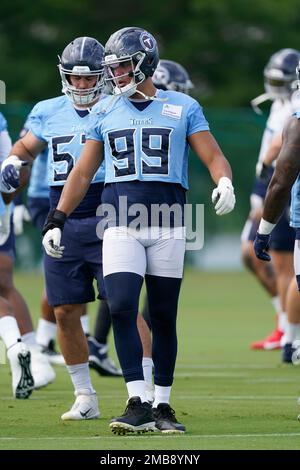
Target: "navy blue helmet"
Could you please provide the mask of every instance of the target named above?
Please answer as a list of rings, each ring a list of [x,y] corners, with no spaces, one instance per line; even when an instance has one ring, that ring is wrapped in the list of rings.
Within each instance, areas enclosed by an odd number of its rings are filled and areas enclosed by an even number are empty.
[[[101,92],[101,89],[103,85],[103,66],[104,48],[96,39],[88,37],[80,37],[75,39],[69,44],[67,45],[59,59],[59,63],[58,65],[63,84],[62,92],[66,94],[73,102],[76,105],[88,105],[97,99]],[[80,90],[73,86],[70,81],[70,75],[85,76],[96,76],[97,80],[95,84],[92,88],[80,89]]]
[[[284,98],[289,96],[295,88],[295,82],[297,78],[296,69],[298,65],[300,57],[300,52],[294,49],[287,48],[280,50],[271,56],[264,70],[264,80],[266,93],[268,93],[273,99],[280,98]]]
[[[185,68],[177,62],[169,60],[160,60],[156,69],[153,76],[153,82],[156,88],[166,90],[170,90],[182,92],[188,94],[190,89],[194,87]]]
[[[105,70],[105,78],[106,82],[111,84],[112,88],[112,93],[116,95],[122,94],[128,96],[130,96],[135,93],[137,85],[153,75],[159,60],[158,50],[156,41],[152,35],[144,29],[137,27],[127,27],[117,31],[111,35],[105,46],[105,56],[104,60]],[[125,86],[121,86],[116,79],[113,70],[123,64],[131,64],[132,70],[123,75],[131,77],[131,82]]]

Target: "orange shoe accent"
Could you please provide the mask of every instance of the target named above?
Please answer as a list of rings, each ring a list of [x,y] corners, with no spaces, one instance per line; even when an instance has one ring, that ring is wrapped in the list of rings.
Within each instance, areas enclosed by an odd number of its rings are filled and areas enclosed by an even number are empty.
[[[272,333],[263,340],[255,342],[254,342],[250,345],[251,349],[258,350],[272,350],[279,349],[281,348],[280,341],[284,333],[277,328],[272,332]]]

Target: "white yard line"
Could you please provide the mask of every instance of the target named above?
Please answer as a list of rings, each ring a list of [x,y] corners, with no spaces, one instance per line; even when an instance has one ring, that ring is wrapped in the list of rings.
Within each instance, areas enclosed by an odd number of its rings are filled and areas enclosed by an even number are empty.
[[[147,438],[151,437],[151,439],[160,438],[170,438],[170,436],[164,436],[160,434],[150,434],[142,436],[143,435],[123,436],[92,436],[62,437],[64,436],[50,437],[0,437],[0,441],[26,441],[30,440],[39,441],[55,440],[60,441],[69,440],[67,441],[78,440],[102,440],[107,439],[112,440],[138,439],[138,440]],[[265,437],[269,438],[278,437],[300,437],[300,432],[298,433],[277,433],[235,434],[217,434],[195,435],[184,434],[179,436],[171,436],[177,439],[218,439],[229,438],[227,439],[236,438],[258,438]]]

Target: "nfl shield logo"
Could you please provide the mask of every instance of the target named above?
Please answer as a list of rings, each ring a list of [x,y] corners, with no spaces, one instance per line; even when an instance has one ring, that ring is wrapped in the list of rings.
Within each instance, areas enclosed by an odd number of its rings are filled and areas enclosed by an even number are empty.
[[[140,37],[140,42],[145,51],[150,52],[154,51],[156,46],[154,38],[148,33],[147,32],[143,32]]]

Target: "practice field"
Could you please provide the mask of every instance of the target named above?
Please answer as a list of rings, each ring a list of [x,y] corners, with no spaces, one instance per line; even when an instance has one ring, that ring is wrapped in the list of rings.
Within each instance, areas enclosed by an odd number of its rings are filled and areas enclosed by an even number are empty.
[[[300,422],[296,420],[300,410],[296,400],[300,393],[300,367],[282,364],[279,351],[268,352],[250,351],[249,342],[259,339],[269,332],[273,323],[273,314],[270,302],[254,280],[246,273],[211,274],[188,270],[185,276],[180,304],[178,325],[179,347],[175,380],[171,404],[176,410],[178,419],[186,425],[187,433],[182,436],[163,436],[159,434],[132,436],[114,436],[108,428],[109,420],[124,410],[126,397],[125,385],[120,378],[102,378],[92,371],[92,379],[100,400],[101,419],[78,422],[61,422],[60,415],[69,409],[74,400],[70,379],[63,367],[56,367],[57,378],[55,382],[46,388],[33,393],[29,400],[15,400],[11,398],[11,386],[8,366],[0,365],[0,449],[96,449],[100,450],[123,449],[189,450],[220,449],[300,449]],[[39,310],[39,293],[42,288],[42,277],[35,275],[16,274],[16,283],[27,299],[36,320]],[[94,320],[95,307],[91,305],[91,319]]]

